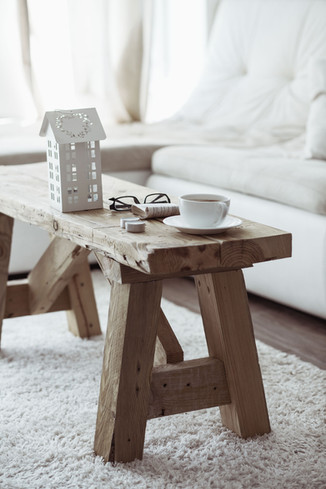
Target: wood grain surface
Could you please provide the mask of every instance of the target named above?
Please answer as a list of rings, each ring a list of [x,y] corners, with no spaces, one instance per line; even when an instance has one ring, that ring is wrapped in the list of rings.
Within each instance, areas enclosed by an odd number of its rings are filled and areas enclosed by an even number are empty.
[[[248,267],[255,263],[291,256],[291,234],[257,223],[251,222],[239,216],[243,221],[241,226],[218,235],[195,236],[183,233],[162,223],[158,220],[147,220],[145,233],[134,234],[120,228],[120,218],[128,216],[132,213],[110,211],[108,199],[113,196],[128,195],[132,194],[141,199],[153,190],[135,184],[103,175],[104,209],[66,213],[61,213],[50,207],[48,195],[47,170],[45,164],[38,163],[30,165],[8,166],[0,167],[1,188],[0,193],[0,211],[12,217],[35,224],[59,237],[70,239],[88,249],[96,251],[141,272],[168,276],[170,274],[214,270],[219,267],[239,268]]]

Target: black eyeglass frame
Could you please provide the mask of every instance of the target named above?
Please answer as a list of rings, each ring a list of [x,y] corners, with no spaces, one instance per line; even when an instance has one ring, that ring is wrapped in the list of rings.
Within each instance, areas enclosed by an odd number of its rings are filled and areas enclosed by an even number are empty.
[[[124,202],[120,199],[132,199],[136,205],[141,203],[136,196],[121,196],[116,198],[114,197],[109,199],[112,203],[109,207],[110,210],[121,211],[126,211],[131,209],[132,204],[128,204]],[[144,199],[143,203],[157,204],[164,203],[172,203],[168,195],[164,193],[152,193],[147,195]],[[157,196],[154,199],[149,202],[148,203],[148,199],[153,196]],[[161,198],[165,198],[167,200],[162,201]]]

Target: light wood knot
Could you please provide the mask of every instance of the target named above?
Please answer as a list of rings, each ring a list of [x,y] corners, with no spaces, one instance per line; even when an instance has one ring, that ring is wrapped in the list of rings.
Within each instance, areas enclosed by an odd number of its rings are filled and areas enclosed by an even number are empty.
[[[59,226],[57,221],[55,220],[53,220],[53,228],[56,232],[58,230]]]

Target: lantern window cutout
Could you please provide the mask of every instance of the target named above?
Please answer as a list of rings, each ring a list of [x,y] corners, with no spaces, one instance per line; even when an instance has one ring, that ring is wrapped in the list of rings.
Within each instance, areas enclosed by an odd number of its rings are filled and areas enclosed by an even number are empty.
[[[40,132],[40,136],[47,136],[47,150],[48,172],[50,202],[52,207],[64,212],[103,208],[101,169],[100,140],[107,138],[95,108],[87,109],[65,110],[46,112]]]

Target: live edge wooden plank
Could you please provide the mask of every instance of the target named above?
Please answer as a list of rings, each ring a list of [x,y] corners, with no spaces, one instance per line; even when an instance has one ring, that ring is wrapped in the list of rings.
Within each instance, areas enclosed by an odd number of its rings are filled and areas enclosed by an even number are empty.
[[[152,373],[151,392],[151,397],[148,419],[212,407],[230,403],[230,397],[226,379],[225,371],[223,362],[217,359],[211,358],[204,358],[166,365],[154,368]]]
[[[291,256],[291,235],[282,231],[244,220],[242,226],[215,237],[211,236],[193,236],[182,233],[174,229],[169,229],[161,222],[153,220],[145,223],[148,233],[139,233],[136,238],[135,235],[116,228],[94,230],[94,236],[103,243],[100,253],[109,257],[124,265],[128,266],[146,274],[166,276],[170,274],[175,276],[180,272],[184,275],[217,270],[223,268],[236,268],[249,267],[256,263]]]
[[[184,234],[155,220],[147,221],[146,226],[147,232],[136,235],[128,233],[119,226],[119,218],[127,215],[123,213],[114,213],[108,209],[108,198],[114,195],[135,194],[141,197],[152,190],[104,175],[103,182],[104,208],[100,210],[71,213],[61,213],[54,210],[49,206],[47,183],[46,166],[41,164],[9,166],[0,168],[0,176],[2,184],[0,191],[0,210],[12,217],[27,221],[49,231],[55,232],[56,236],[67,238],[88,249],[97,251],[141,272],[161,275],[180,272],[185,273],[212,270],[218,267],[246,267],[258,262],[291,256],[291,234],[270,227],[244,220],[241,226],[217,236],[193,236]],[[33,193],[32,198],[25,188],[30,188]]]
[[[134,269],[129,266],[120,263],[113,259],[103,255],[95,251],[95,255],[99,265],[104,275],[110,283],[117,282],[121,284],[132,283],[138,283],[179,277],[192,276],[198,274],[203,274],[202,270],[194,270],[190,268],[189,270],[178,271],[174,270],[167,273],[154,274],[150,274]],[[233,270],[234,268],[214,266],[212,269],[205,269],[205,272],[216,272],[220,271]]]

